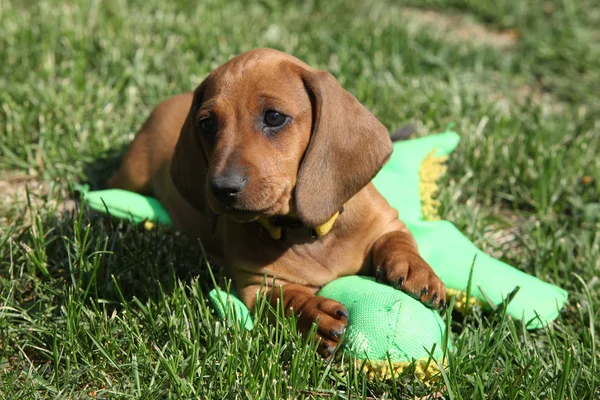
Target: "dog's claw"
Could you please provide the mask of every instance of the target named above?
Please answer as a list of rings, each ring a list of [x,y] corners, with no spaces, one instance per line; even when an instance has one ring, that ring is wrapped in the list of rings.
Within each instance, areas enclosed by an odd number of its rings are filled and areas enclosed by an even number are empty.
[[[398,287],[401,288],[404,286],[405,280],[406,279],[403,275],[398,281]]]
[[[406,232],[393,232],[386,235],[373,249],[373,261],[375,265],[374,270],[381,271],[381,279],[394,288],[402,291],[412,298],[431,308],[437,308],[440,299],[445,292],[445,286],[427,262],[420,256],[415,248],[407,244]],[[433,296],[437,293],[437,298]]]
[[[339,338],[343,334],[345,330],[343,326],[342,328],[337,331],[330,329],[329,332],[330,336],[337,338]]]
[[[440,307],[439,307],[441,311],[446,311],[447,307],[446,301],[445,300],[441,300],[440,303]]]
[[[332,355],[335,349],[335,347],[330,346],[328,343],[324,342],[320,344],[321,350],[321,355],[325,357],[323,358],[327,358]]]
[[[337,315],[341,317],[349,318],[349,315],[347,311],[340,309],[339,308],[336,312]]]

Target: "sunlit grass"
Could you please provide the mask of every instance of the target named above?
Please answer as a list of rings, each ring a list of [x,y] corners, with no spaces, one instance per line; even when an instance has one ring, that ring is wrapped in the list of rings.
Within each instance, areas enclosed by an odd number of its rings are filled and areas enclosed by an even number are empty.
[[[0,317],[0,398],[328,398],[409,398],[438,392],[446,398],[599,398],[600,380],[598,369],[600,231],[600,8],[592,1],[509,1],[444,0],[406,1],[407,6],[428,6],[445,19],[458,14],[492,32],[511,30],[516,43],[502,47],[467,38],[451,40],[423,24],[415,32],[399,2],[267,1],[249,3],[241,1],[21,1],[0,0]],[[353,368],[342,374],[315,355],[313,348],[304,345],[288,320],[272,327],[262,318],[251,333],[217,320],[205,297],[212,284],[206,262],[186,239],[166,229],[149,231],[95,216],[75,208],[69,190],[71,184],[87,182],[99,189],[116,166],[119,154],[157,101],[196,86],[210,70],[237,54],[255,47],[272,47],[292,53],[315,67],[329,70],[391,130],[411,121],[423,136],[453,124],[463,137],[441,186],[442,213],[486,252],[569,291],[569,301],[557,322],[546,329],[529,333],[500,314],[455,316],[452,325],[454,343],[445,379],[426,387],[409,373],[393,382],[370,382]]]

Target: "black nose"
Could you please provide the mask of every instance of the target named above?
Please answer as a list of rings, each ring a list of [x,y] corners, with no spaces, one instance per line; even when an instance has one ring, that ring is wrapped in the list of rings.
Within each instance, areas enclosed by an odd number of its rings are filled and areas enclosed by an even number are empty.
[[[247,178],[239,174],[233,173],[232,173],[214,177],[210,179],[210,187],[213,194],[217,200],[226,205],[230,205],[234,203],[240,193],[245,187],[247,183]]]

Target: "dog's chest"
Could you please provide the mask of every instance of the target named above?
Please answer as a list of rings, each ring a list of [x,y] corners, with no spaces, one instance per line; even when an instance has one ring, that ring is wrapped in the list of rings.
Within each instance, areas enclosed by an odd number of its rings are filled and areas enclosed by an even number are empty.
[[[253,227],[244,227],[247,235],[237,236],[241,230],[237,229],[231,231],[236,237],[230,237],[224,243],[224,258],[233,279],[240,278],[261,281],[264,277],[281,279],[289,283],[296,283],[318,288],[341,276],[357,274],[364,268],[367,261],[366,247],[351,241],[340,240],[333,235],[321,237],[313,242],[302,244],[290,244],[282,240],[273,240],[267,233]]]

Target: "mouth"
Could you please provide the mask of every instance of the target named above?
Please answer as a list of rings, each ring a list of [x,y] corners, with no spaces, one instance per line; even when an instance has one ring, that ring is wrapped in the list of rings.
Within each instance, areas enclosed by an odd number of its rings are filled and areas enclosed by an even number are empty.
[[[227,211],[221,214],[239,223],[248,223],[256,221],[262,214],[262,213],[255,211],[230,209],[232,210]]]
[[[229,218],[234,221],[240,223],[247,223],[254,222],[262,216],[268,215],[269,208],[263,209],[248,209],[239,207],[231,206],[225,206],[220,203],[218,207],[211,207],[215,213],[224,217]]]
[[[281,210],[279,198],[277,200],[265,207],[257,208],[248,208],[241,204],[235,204],[227,205],[209,198],[209,206],[215,213],[224,217],[229,218],[238,223],[248,223],[256,221],[261,217],[273,217],[280,214]]]

